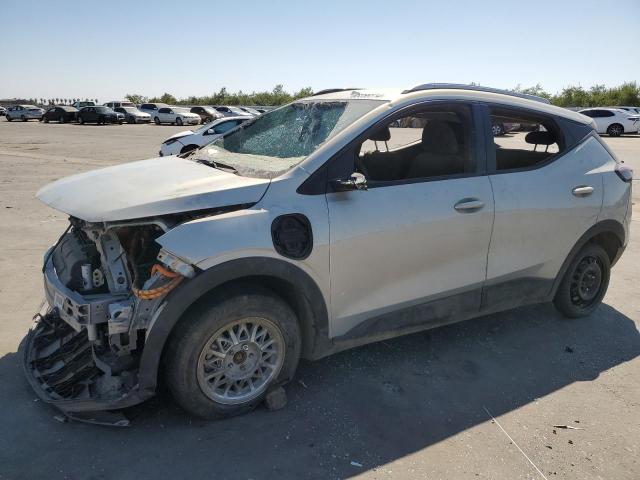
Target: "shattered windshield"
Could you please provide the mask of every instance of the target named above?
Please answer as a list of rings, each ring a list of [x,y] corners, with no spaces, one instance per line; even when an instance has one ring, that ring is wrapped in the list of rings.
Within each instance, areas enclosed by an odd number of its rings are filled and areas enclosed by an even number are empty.
[[[211,144],[195,152],[192,159],[223,169],[229,169],[243,176],[263,178],[273,178],[287,171],[311,154],[324,142],[370,111],[385,102],[380,100],[348,100],[304,100],[293,103],[258,117]]]

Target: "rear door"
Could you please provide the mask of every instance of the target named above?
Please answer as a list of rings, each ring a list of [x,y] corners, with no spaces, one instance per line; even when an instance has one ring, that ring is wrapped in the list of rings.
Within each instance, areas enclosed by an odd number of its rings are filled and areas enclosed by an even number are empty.
[[[524,130],[493,138],[487,126],[488,165],[495,203],[495,217],[487,267],[487,279],[483,295],[483,310],[494,310],[546,300],[554,280],[570,251],[584,232],[594,224],[599,214],[603,196],[602,180],[598,168],[608,156],[599,142],[592,137],[583,138],[593,130],[587,126],[522,109],[512,109],[499,106],[488,106],[485,126],[500,122],[520,123]]]
[[[473,109],[465,103],[440,104],[429,102],[390,116],[360,137],[330,163],[329,179],[347,177],[355,171],[366,177],[368,190],[337,191],[330,187],[327,197],[330,218],[331,336],[338,337],[367,335],[459,320],[479,311],[481,289],[486,275],[486,259],[493,219],[493,200],[489,181],[484,172],[484,147],[480,149]]]

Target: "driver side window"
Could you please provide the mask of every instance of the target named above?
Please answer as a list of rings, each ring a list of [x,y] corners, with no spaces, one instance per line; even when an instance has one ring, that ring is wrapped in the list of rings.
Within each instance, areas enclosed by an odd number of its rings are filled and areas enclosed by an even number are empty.
[[[455,104],[441,104],[431,106],[391,120],[386,124],[371,131],[367,139],[360,145],[356,159],[356,171],[362,173],[367,179],[369,184],[379,182],[397,182],[462,175],[475,172],[475,165],[471,154],[472,132],[472,120],[471,111],[468,106]]]

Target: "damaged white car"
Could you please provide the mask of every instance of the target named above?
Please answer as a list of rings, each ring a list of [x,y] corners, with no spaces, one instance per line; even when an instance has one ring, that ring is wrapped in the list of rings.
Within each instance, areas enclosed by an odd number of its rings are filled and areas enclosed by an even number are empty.
[[[154,395],[161,372],[177,401],[190,412],[210,419],[249,411],[293,377],[300,358],[315,359],[354,346],[527,304],[552,301],[568,317],[588,315],[599,305],[607,289],[611,268],[626,247],[630,217],[631,171],[618,161],[598,137],[589,118],[526,96],[476,87],[426,84],[407,90],[330,90],[293,103],[248,121],[213,143],[189,153],[120,165],[70,177],[42,188],[39,200],[70,215],[70,227],[45,255],[43,269],[46,304],[22,346],[26,376],[37,393],[69,415],[100,422],[104,413],[141,402]],[[543,130],[517,133],[505,143],[491,132],[496,123],[539,124]]]

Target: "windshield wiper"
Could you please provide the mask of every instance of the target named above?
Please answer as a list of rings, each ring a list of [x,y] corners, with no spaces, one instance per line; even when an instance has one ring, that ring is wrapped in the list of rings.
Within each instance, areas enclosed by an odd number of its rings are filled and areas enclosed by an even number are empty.
[[[238,173],[237,169],[232,166],[213,161],[214,160],[199,159],[195,159],[196,162],[224,171],[230,171],[231,173],[238,174]]]

